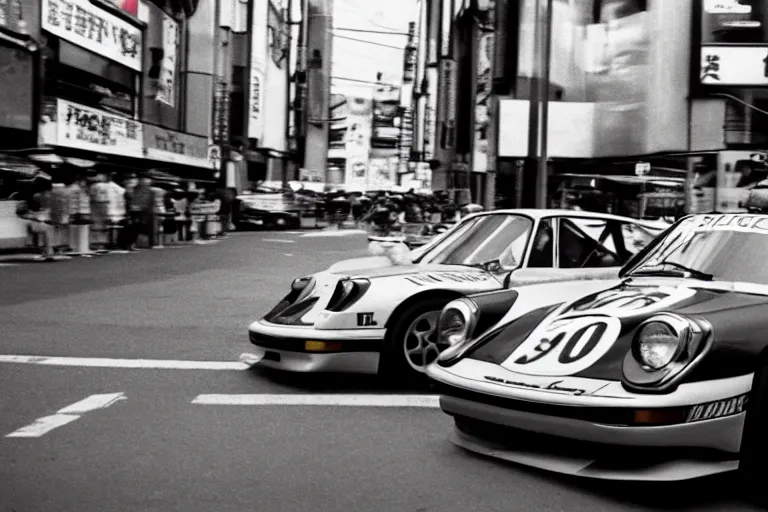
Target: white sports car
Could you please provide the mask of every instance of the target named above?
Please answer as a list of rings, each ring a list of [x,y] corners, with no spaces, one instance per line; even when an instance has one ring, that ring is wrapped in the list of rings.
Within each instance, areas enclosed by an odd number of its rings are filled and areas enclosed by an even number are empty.
[[[616,277],[620,267],[636,252],[669,226],[665,223],[644,221],[612,215],[568,210],[497,210],[470,215],[426,245],[410,252],[402,244],[400,261],[381,256],[342,261],[321,272],[295,279],[288,294],[268,313],[249,327],[249,339],[257,349],[251,360],[263,366],[295,372],[358,372],[403,378],[422,375],[443,349],[436,336],[436,326],[442,308],[452,300],[470,294],[498,290],[524,284],[580,278]],[[508,304],[500,303],[495,307],[506,308]]]

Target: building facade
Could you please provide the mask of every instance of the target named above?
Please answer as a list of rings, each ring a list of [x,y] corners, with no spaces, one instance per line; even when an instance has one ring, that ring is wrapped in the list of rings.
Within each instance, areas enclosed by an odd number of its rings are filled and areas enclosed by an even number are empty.
[[[215,47],[215,9],[204,1],[198,10],[197,2],[170,0],[108,2],[84,0],[40,0],[40,10],[43,78],[39,100],[38,149],[32,158],[52,162],[68,160],[84,167],[100,166],[118,172],[157,169],[185,179],[214,183],[218,174],[217,150],[211,140],[211,121],[206,106],[211,104],[213,61],[204,51],[188,52],[187,40],[208,41],[211,48]]]
[[[650,196],[683,198],[688,211],[737,210],[750,183],[765,176],[766,124],[768,120],[768,7],[758,1],[573,0],[568,2],[539,0],[424,0],[419,26],[427,31],[420,40],[414,101],[414,160],[433,162],[433,189],[468,190],[468,199],[486,206],[533,207],[544,197],[546,206],[561,206],[572,189],[606,186],[616,198]],[[636,205],[621,214],[642,215],[646,210]],[[542,156],[547,165],[537,165]]]

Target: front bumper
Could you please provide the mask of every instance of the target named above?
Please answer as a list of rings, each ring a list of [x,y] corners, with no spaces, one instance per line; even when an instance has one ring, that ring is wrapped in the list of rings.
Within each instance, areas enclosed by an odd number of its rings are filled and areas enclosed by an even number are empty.
[[[619,480],[673,481],[691,479],[737,469],[745,413],[740,413],[708,420],[654,425],[622,424],[621,418],[632,417],[635,411],[644,408],[670,410],[669,406],[657,403],[663,396],[641,396],[636,404],[629,396],[571,396],[478,382],[433,366],[429,370],[429,375],[437,384],[442,410],[456,420],[456,429],[451,440],[463,448],[486,455],[546,470],[586,477]],[[749,391],[749,376],[726,380],[734,382],[704,383],[712,395],[701,401],[715,400]],[[699,392],[688,390],[689,397]]]
[[[256,347],[260,366],[293,372],[333,372],[374,374],[378,372],[380,353],[386,329],[364,329],[322,330],[309,327],[280,325],[261,320],[249,325],[249,339]],[[330,349],[306,350],[306,341],[325,342],[334,346]]]

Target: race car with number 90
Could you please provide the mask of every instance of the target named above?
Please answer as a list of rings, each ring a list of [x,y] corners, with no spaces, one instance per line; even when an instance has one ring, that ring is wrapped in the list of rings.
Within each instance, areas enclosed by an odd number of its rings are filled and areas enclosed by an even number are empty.
[[[439,393],[442,410],[454,418],[453,442],[469,450],[538,468],[593,478],[635,480],[683,480],[736,470],[760,492],[768,454],[768,215],[723,214],[689,216],[680,220],[633,257],[615,279],[539,284],[461,298],[445,306],[439,321],[439,338],[448,346],[426,372]],[[501,315],[493,304],[503,301],[512,305]]]

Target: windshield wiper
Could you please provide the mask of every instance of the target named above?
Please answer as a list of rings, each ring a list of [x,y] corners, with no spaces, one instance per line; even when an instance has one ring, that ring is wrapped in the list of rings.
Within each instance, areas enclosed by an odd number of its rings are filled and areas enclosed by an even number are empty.
[[[657,266],[638,270],[631,272],[629,276],[659,276],[682,277],[706,281],[712,281],[715,277],[711,274],[695,269],[691,268],[680,263],[672,261],[664,261]]]

